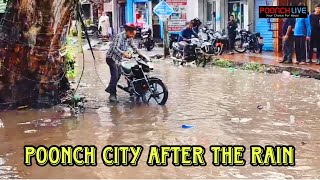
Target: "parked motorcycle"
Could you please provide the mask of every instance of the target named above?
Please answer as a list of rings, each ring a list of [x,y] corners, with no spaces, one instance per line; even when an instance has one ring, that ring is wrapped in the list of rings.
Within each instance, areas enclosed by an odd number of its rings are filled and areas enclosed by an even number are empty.
[[[152,104],[154,103],[158,105],[165,105],[168,99],[168,90],[166,86],[161,79],[155,77],[149,76],[149,72],[153,71],[153,67],[149,58],[143,55],[138,55],[136,54],[132,56],[134,60],[124,61],[120,63],[121,70],[121,74],[124,76],[127,81],[128,87],[125,87],[121,85],[117,87],[129,93],[131,97],[136,97],[138,101],[140,99],[146,104]]]
[[[94,36],[98,38],[102,37],[101,36],[101,30],[98,29],[98,25],[96,24],[90,24],[90,26],[82,27],[82,38],[85,38],[85,30],[87,31],[89,36]]]
[[[209,26],[204,26],[201,30],[198,35],[202,37],[205,41],[210,42],[213,46],[213,51],[212,53],[216,55],[221,55],[223,52],[228,46],[228,38],[226,34],[223,34],[223,32],[215,31],[209,29],[210,24],[207,25]]]
[[[261,53],[264,44],[263,43],[263,37],[261,37],[260,33],[251,33],[250,31],[243,29],[242,30],[238,30],[238,34],[236,38],[235,45],[235,51],[242,53],[246,52],[248,50],[252,52],[259,53]],[[252,23],[248,25],[248,26],[252,25]]]
[[[179,64],[183,65],[187,63],[194,62],[195,62],[198,67],[202,64],[204,64],[201,66],[205,67],[211,56],[214,55],[214,47],[211,43],[200,38],[192,38],[189,44],[186,46],[188,54],[184,55],[184,44],[178,42],[174,42],[172,46],[173,50],[173,52],[172,56],[174,60],[175,61],[173,62],[178,61],[182,62]],[[185,59],[182,58],[185,57]]]
[[[140,27],[137,28],[136,39],[139,39],[138,44],[138,48],[141,49],[144,47],[148,50],[146,51],[150,51],[155,47],[155,43],[154,40],[152,36],[152,31],[150,27],[149,28],[145,28],[143,29]]]
[[[177,35],[171,34],[169,38],[169,48],[172,49],[173,49],[173,44],[177,42],[178,42],[178,40],[179,36]]]
[[[224,30],[220,31],[212,32],[212,43],[216,48],[216,52],[214,52],[218,55],[222,55],[224,51],[225,52],[228,49],[229,45],[229,40],[227,34],[224,34],[226,33],[222,31]]]

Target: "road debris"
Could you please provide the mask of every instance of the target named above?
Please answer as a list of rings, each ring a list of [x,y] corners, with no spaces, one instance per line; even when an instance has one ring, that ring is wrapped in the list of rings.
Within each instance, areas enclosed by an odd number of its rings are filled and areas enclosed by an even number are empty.
[[[4,128],[4,125],[1,119],[0,120],[0,128]]]
[[[184,129],[189,129],[194,127],[191,125],[182,125],[183,130]]]
[[[28,130],[24,131],[24,133],[29,134],[36,133],[38,131],[36,130],[32,129],[34,130]]]

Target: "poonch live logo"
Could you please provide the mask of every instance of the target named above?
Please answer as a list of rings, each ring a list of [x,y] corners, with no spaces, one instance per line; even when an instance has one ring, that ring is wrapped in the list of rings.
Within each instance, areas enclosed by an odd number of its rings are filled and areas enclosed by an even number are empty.
[[[259,6],[259,18],[307,18],[308,16],[307,6]]]

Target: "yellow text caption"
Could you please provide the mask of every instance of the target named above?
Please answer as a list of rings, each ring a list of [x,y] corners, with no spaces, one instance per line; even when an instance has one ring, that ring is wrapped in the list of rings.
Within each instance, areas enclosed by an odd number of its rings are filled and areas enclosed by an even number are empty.
[[[61,165],[62,166],[97,166],[97,148],[94,146],[74,146],[76,147],[68,146],[53,146],[49,147],[41,146],[36,147],[34,146],[24,146],[24,164],[27,166],[32,166],[32,157],[38,166],[44,166],[48,165],[55,166]]]

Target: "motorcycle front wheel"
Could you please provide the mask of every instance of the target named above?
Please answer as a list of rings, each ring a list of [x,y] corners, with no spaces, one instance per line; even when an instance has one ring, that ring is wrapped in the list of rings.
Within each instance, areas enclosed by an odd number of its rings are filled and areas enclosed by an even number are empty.
[[[223,47],[221,46],[216,46],[214,50],[214,54],[217,55],[222,55],[223,51]]]
[[[234,49],[236,52],[241,53],[245,53],[247,50],[247,48],[242,45],[244,44],[241,39],[237,39],[235,42]]]
[[[149,88],[147,92],[142,96],[142,99],[143,103],[148,104],[153,104],[163,106],[165,105],[168,99],[168,90],[166,86],[160,79],[156,78],[152,78],[149,82]]]

